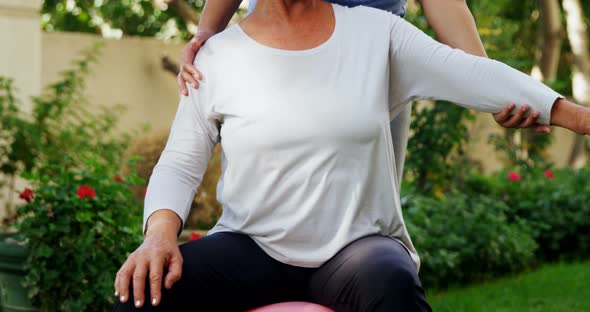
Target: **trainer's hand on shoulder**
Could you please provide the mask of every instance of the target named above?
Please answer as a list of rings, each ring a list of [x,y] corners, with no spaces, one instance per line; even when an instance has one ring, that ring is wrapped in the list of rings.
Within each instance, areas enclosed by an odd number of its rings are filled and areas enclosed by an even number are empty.
[[[506,107],[499,113],[493,114],[494,120],[501,126],[507,128],[533,128],[539,132],[551,133],[552,129],[550,126],[546,125],[538,124],[537,120],[540,115],[540,112],[533,112],[527,116],[526,115],[530,107],[527,105],[522,106],[515,114],[511,114],[512,110],[517,106],[515,104],[511,104]]]
[[[198,31],[195,35],[183,49],[181,56],[181,70],[177,77],[177,82],[178,82],[181,94],[188,96],[188,90],[186,84],[187,82],[195,88],[198,89],[199,85],[198,81],[202,79],[202,75],[198,69],[193,64],[196,55],[205,41],[215,34],[209,31]]]
[[[177,242],[177,235],[178,223],[167,221],[165,222],[155,222],[149,225],[144,241],[128,258],[117,273],[115,281],[115,294],[121,302],[126,302],[129,300],[133,300],[135,306],[140,307],[144,305],[147,299],[154,306],[158,305],[161,301],[161,292],[162,280],[164,279],[164,286],[169,290],[175,282],[180,279],[182,272],[182,266],[183,260]],[[151,298],[144,298],[145,289],[145,285],[148,275]],[[134,298],[129,298],[129,288],[131,280],[133,284],[133,294]],[[163,275],[165,267],[167,269],[167,273],[165,277]]]

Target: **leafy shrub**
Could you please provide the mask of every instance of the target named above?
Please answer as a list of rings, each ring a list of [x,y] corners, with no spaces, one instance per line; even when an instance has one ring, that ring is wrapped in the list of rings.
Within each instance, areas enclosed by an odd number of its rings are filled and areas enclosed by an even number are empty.
[[[186,227],[190,228],[209,229],[213,226],[220,216],[222,211],[221,205],[216,198],[216,186],[221,173],[221,146],[219,145],[215,148],[202,181],[198,189],[192,204],[191,211],[187,220]],[[157,162],[167,142],[169,131],[159,131],[137,139],[126,154],[140,156],[141,160],[136,163],[136,169],[139,177],[148,181]],[[138,189],[134,192],[139,195],[144,190]]]
[[[50,177],[58,177],[58,173],[49,164],[57,164],[73,169],[80,164],[82,159],[91,155],[98,161],[107,164],[121,164],[131,135],[116,131],[118,116],[122,113],[123,107],[108,108],[98,107],[98,113],[92,113],[84,91],[86,80],[90,72],[90,65],[96,61],[101,45],[96,45],[81,52],[80,59],[75,61],[73,68],[61,73],[62,79],[48,87],[41,96],[33,97],[33,108],[30,114],[23,111],[15,96],[11,79],[0,77],[0,172],[8,177],[11,189],[14,190],[14,177],[23,174],[36,173]]]
[[[533,264],[536,245],[525,222],[519,220],[509,224],[506,215],[508,207],[497,199],[481,195],[470,197],[453,192],[438,200],[422,196],[406,198],[404,210],[406,224],[422,260],[421,277],[426,287],[444,287],[452,284],[476,281],[506,273],[519,271]]]
[[[411,127],[413,131],[408,144],[408,156],[406,162],[407,179],[410,183],[406,185],[416,189],[422,194],[427,193],[431,195],[438,194],[447,190],[465,175],[469,170],[465,170],[469,167],[473,167],[465,156],[463,148],[468,138],[468,130],[466,121],[475,120],[475,115],[468,110],[448,102],[439,101],[427,108],[421,107],[419,102],[412,106],[412,118]],[[453,166],[452,163],[462,163],[463,166]]]
[[[539,246],[537,253],[538,257],[547,260],[586,258],[590,256],[590,186],[587,182],[590,178],[590,166],[579,170],[565,169],[550,171],[535,170],[523,172],[519,181],[509,181],[507,172],[501,172],[490,178],[490,194],[499,200],[504,201],[509,208],[508,213],[509,220],[520,219],[526,220],[533,230],[533,235]]]
[[[130,135],[116,130],[120,107],[108,109],[89,105],[84,90],[91,63],[96,62],[99,46],[94,46],[83,52],[80,59],[74,62],[74,68],[63,72],[61,80],[47,88],[40,97],[32,97],[33,105],[31,113],[24,112],[14,96],[11,79],[0,78],[0,172],[7,176],[13,190],[15,177],[20,175],[33,185],[33,189],[24,190],[19,197],[28,203],[17,210],[16,228],[29,247],[30,254],[25,264],[27,271],[25,283],[33,302],[46,311],[106,311],[113,305],[112,288],[115,271],[128,253],[139,244],[141,237],[141,211],[130,190],[130,186],[143,183],[132,170],[125,178],[116,177],[122,166]]]
[[[49,168],[58,175],[57,179],[50,179],[46,176],[35,174],[26,177],[35,185],[34,190],[26,199],[28,203],[18,209],[17,226],[19,233],[26,239],[30,253],[25,265],[27,272],[25,283],[33,303],[48,311],[108,311],[115,302],[112,293],[115,274],[118,267],[125,259],[128,253],[138,246],[141,241],[141,215],[140,206],[132,200],[130,186],[143,183],[141,179],[132,173],[123,178],[116,176],[118,167],[105,165],[95,160],[87,159],[75,170],[68,170],[62,165],[56,165]]]

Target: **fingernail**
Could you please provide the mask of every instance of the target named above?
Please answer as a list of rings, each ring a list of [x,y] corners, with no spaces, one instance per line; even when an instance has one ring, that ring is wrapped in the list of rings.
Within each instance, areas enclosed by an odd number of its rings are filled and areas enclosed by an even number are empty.
[[[157,300],[158,299],[154,298],[152,300],[152,305],[156,305],[157,304]]]
[[[135,302],[135,306],[138,307],[140,306],[141,302],[142,301],[138,300]]]
[[[193,88],[197,88],[196,84],[194,83],[192,84]]]
[[[193,74],[193,76],[196,80],[200,80],[199,76],[197,74]]]
[[[125,296],[121,296],[120,299],[121,302],[124,302],[125,300]]]
[[[119,295],[118,291],[115,291],[114,296],[119,296]]]

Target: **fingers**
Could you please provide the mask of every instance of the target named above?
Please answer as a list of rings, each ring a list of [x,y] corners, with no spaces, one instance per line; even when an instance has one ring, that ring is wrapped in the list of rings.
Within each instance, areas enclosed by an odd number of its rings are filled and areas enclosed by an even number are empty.
[[[203,79],[201,73],[192,65],[194,61],[196,55],[200,49],[204,41],[203,39],[195,37],[183,48],[182,55],[181,71],[177,77],[177,81],[179,85],[181,95],[182,94],[188,97],[188,90],[186,86],[186,82],[190,83],[195,89],[199,87],[197,80]]]
[[[546,133],[548,134],[552,132],[552,128],[548,125],[535,125],[534,127],[537,132],[541,132]]]
[[[147,275],[148,267],[148,263],[144,261],[139,261],[136,266],[133,275],[133,282],[134,304],[136,307],[140,307],[144,304],[144,300],[145,294],[144,295],[145,288],[145,284]]]
[[[190,84],[193,88],[198,89],[199,85],[199,83],[195,77],[195,76],[186,71],[183,71],[181,74],[184,80]]]
[[[130,280],[135,268],[135,263],[132,257],[130,257],[116,274],[115,289],[115,295],[119,297],[119,300],[123,303],[127,302],[129,298],[129,288]]]
[[[182,95],[187,96],[188,96],[188,90],[186,86],[186,84],[182,76],[182,73],[178,73],[180,74],[177,77],[177,82],[179,85],[179,90]]]
[[[153,306],[157,306],[161,300],[161,290],[163,274],[164,260],[161,258],[155,258],[150,264],[149,275],[150,285],[151,303]]]
[[[494,115],[496,122],[500,123],[500,124],[508,120],[512,111],[516,105],[513,103],[511,103],[501,111],[501,112]]]
[[[511,128],[516,128],[524,117],[529,108],[529,106],[527,105],[523,105],[519,110],[506,121],[502,124],[504,127]]]
[[[534,128],[537,132],[550,133],[552,132],[552,128],[548,125],[542,125],[537,123],[537,121],[540,116],[540,112],[533,112],[527,116],[526,115],[530,108],[527,104],[523,106],[513,115],[510,114],[516,105],[512,103],[506,107],[500,112],[493,115],[496,122],[502,126],[506,128]]]
[[[534,112],[527,117],[526,116],[524,122],[523,122],[518,126],[521,128],[527,128],[532,127],[535,123],[536,125],[536,121],[540,115],[540,113],[538,112]]]
[[[200,80],[202,79],[202,75],[201,73],[194,65],[190,64],[185,64],[182,68],[183,72],[184,72],[190,75],[196,80]]]
[[[187,81],[193,88],[197,89],[199,88],[199,84],[198,80],[200,80],[202,76],[200,72],[195,68],[191,65],[185,65],[182,72],[177,76],[177,80],[180,89],[180,93],[185,96],[188,96],[188,89],[186,85]],[[188,68],[192,71],[187,71]],[[195,74],[191,73],[194,72]]]
[[[168,268],[168,272],[165,278],[165,288],[169,289],[181,278],[182,270],[182,266],[183,260],[179,250],[175,250],[177,251],[172,255]]]

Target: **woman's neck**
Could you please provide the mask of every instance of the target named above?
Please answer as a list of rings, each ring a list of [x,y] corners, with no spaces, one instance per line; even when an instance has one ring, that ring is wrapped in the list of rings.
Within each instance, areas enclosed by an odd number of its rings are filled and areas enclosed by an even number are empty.
[[[255,9],[240,24],[246,33],[261,43],[272,47],[293,50],[297,50],[308,49],[319,45],[327,40],[333,32],[335,27],[335,17],[331,4],[322,0],[258,0]]]
[[[254,19],[262,21],[266,24],[298,24],[318,13],[318,9],[328,4],[324,1],[320,0],[258,0],[256,4],[255,8],[249,16],[250,19]]]

